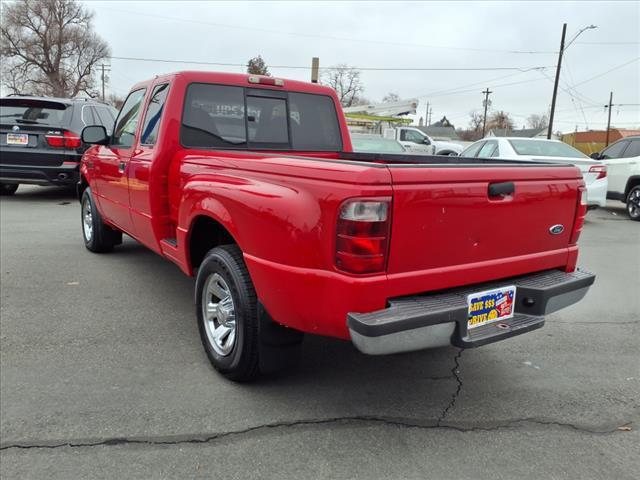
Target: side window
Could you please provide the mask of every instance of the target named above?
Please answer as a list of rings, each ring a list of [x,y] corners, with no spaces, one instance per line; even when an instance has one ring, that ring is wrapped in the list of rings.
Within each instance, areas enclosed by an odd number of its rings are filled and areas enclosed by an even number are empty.
[[[122,107],[115,125],[113,137],[112,145],[124,148],[132,147],[140,113],[141,104],[145,93],[145,89],[141,89],[130,93]]]
[[[474,144],[473,144],[465,150],[459,155],[462,157],[475,157],[479,150],[483,147],[486,142],[479,142]]]
[[[479,151],[477,156],[480,158],[490,158],[494,153],[497,149],[497,142],[495,141],[487,141],[482,147]]]
[[[238,87],[207,84],[192,84],[188,87],[185,99],[181,132],[181,141],[184,146],[197,148],[236,147],[246,147],[246,135],[244,109],[244,91],[242,87]]]
[[[109,109],[110,108],[99,106],[93,106],[95,115],[98,120],[99,124],[103,125],[106,129],[109,134],[110,134],[113,128],[114,124],[114,117]]]
[[[86,105],[82,105],[81,108],[81,118],[83,123],[87,126],[95,125],[99,124],[98,120],[94,117],[91,106]]]
[[[623,156],[625,157],[623,158],[639,157],[640,155],[640,139],[636,140],[632,140],[627,148],[624,152]]]
[[[288,133],[287,108],[285,99],[276,98],[247,96],[247,118],[249,142],[267,148],[281,147],[288,148],[289,137]]]
[[[611,145],[602,151],[603,158],[610,158],[614,159],[617,158],[621,158],[622,154],[629,142],[627,140],[623,140],[615,143]]]
[[[141,144],[152,145],[156,143],[160,121],[169,89],[169,84],[163,84],[155,86],[146,111],[140,139],[141,137]]]
[[[401,140],[415,143],[419,144],[423,144],[424,142],[424,137],[416,132],[411,130],[401,130]]]

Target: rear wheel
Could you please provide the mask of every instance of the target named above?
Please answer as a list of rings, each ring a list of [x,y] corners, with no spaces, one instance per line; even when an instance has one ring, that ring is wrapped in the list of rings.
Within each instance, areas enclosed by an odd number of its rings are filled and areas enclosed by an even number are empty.
[[[82,195],[81,206],[81,214],[82,230],[84,242],[87,249],[95,253],[99,253],[111,251],[114,246],[122,243],[122,233],[111,228],[103,222],[100,214],[95,205],[90,188],[86,188]]]
[[[225,245],[211,249],[198,269],[196,285],[197,311],[198,325],[202,342],[208,357],[214,367],[227,378],[237,381],[250,381],[259,375],[259,362],[258,358],[259,340],[256,294],[243,258],[241,250],[235,245]]]
[[[12,195],[17,191],[19,184],[7,183],[3,183],[1,184],[0,185],[0,195]]]
[[[630,218],[635,221],[640,221],[640,185],[639,185],[632,188],[628,195],[626,204],[628,213]]]

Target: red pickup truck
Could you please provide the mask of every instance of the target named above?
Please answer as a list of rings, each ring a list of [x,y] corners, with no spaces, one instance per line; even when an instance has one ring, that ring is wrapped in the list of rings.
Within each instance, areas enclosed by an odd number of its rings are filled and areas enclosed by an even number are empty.
[[[596,277],[576,268],[579,237],[586,211],[584,182],[578,168],[565,165],[488,159],[355,153],[335,91],[316,84],[252,75],[204,72],[178,72],[134,85],[121,110],[110,136],[102,126],[86,126],[81,138],[92,147],[83,155],[79,187],[84,243],[93,252],[110,251],[127,234],[177,265],[187,275],[194,276],[197,319],[204,348],[214,367],[227,377],[241,382],[280,368],[296,358],[304,332],[349,340],[366,354],[389,354],[453,344],[463,348],[479,346],[540,328],[547,314],[581,300]]]

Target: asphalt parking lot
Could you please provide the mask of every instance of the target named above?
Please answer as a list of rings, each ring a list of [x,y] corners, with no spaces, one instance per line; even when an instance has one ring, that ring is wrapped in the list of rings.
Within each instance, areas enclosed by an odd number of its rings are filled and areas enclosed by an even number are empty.
[[[599,275],[594,286],[584,301],[549,317],[544,329],[475,350],[444,349],[385,357],[366,357],[348,343],[320,338],[306,338],[301,365],[290,374],[248,385],[233,384],[217,375],[210,366],[200,345],[192,300],[193,281],[171,264],[129,239],[111,254],[95,255],[83,249],[78,204],[69,192],[53,188],[21,186],[16,196],[0,201],[1,233],[0,412],[0,475],[3,479],[148,478],[426,478],[452,479],[576,478],[636,479],[640,468],[640,287],[640,224],[627,219],[621,202],[590,213],[582,238],[580,264]]]

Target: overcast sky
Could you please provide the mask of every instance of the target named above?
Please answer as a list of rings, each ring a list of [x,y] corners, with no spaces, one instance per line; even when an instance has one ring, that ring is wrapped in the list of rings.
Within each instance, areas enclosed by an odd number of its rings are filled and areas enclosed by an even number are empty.
[[[624,128],[640,127],[640,1],[523,2],[320,2],[218,2],[156,1],[86,1],[87,6],[95,11],[95,29],[110,44],[113,56],[236,64],[243,64],[254,55],[262,55],[274,76],[308,80],[311,74],[309,68],[312,56],[319,56],[321,68],[342,63],[363,68],[364,97],[377,102],[390,90],[404,98],[419,98],[418,116],[424,116],[427,101],[433,106],[433,122],[445,115],[458,127],[466,127],[470,111],[482,109],[482,89],[491,88],[492,109],[509,111],[519,128],[524,125],[529,114],[549,111],[562,24],[566,21],[568,41],[582,28],[594,23],[599,28],[587,30],[565,51],[554,130],[571,131],[606,127],[607,114],[603,106],[608,102],[609,92],[614,91],[614,103],[627,104],[612,109],[612,126]],[[133,83],[165,72],[192,69],[244,72],[244,67],[134,61],[112,58],[109,88],[123,97]],[[369,70],[377,68],[498,69],[483,71],[437,71]]]

